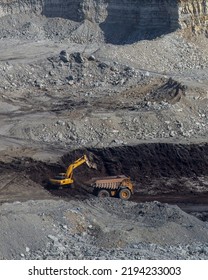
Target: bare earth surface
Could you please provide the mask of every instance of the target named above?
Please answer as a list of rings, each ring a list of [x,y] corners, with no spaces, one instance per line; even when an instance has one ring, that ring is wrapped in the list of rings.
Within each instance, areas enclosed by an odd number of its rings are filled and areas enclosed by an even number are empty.
[[[85,20],[81,22],[65,18],[41,16],[36,14],[23,13],[22,17],[7,15],[1,17],[0,42],[0,259],[208,259],[208,76],[208,40],[206,34],[193,34],[177,29],[152,38],[147,37],[133,40],[138,33],[134,32],[129,42],[122,41],[109,32],[106,39],[104,31],[92,21]],[[129,201],[122,201],[116,198],[102,199],[95,197],[89,183],[93,176],[125,174],[131,177],[136,190]],[[71,188],[57,189],[49,188],[47,183],[49,178],[66,169],[68,165],[86,152],[99,167],[95,171],[84,165],[74,171],[75,184]]]

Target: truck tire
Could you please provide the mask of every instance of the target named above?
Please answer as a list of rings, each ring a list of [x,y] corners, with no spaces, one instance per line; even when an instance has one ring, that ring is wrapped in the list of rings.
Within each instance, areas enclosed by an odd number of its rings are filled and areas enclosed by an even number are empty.
[[[110,195],[109,191],[105,190],[106,189],[101,189],[100,191],[99,189],[97,196],[100,198],[110,197]]]
[[[131,191],[127,188],[122,188],[119,192],[119,198],[124,200],[128,200],[131,196]]]

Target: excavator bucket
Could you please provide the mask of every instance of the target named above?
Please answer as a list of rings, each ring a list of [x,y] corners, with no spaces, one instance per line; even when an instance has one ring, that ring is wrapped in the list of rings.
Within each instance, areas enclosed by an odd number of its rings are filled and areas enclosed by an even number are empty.
[[[93,169],[97,169],[97,164],[89,160],[89,159],[85,154],[85,157],[86,163],[88,167]]]

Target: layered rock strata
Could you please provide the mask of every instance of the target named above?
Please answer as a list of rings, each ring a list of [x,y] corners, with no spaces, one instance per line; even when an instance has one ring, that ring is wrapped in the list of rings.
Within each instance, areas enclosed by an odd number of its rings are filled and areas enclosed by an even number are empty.
[[[0,1],[0,17],[13,14],[33,13],[50,18],[58,17],[78,22],[89,21],[100,26],[105,35],[106,41],[111,42],[135,41],[141,39],[150,39],[177,30],[178,28],[189,29],[195,33],[207,32],[208,26],[208,0],[125,0],[18,0],[14,1],[6,0]]]

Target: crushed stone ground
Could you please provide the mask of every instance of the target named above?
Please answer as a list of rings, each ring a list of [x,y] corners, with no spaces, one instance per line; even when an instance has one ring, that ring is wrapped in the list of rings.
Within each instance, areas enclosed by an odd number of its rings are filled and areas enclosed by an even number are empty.
[[[1,220],[0,241],[2,245],[0,251],[1,259],[145,259],[208,259],[208,245],[207,241],[208,235],[207,224],[190,215],[185,213],[176,206],[172,206],[155,202],[138,204],[133,202],[126,202],[116,199],[102,199],[94,198],[84,201],[70,201],[70,202],[46,200],[40,201],[17,202],[10,204],[6,203],[0,206]]]
[[[154,33],[138,40],[137,30],[129,35],[124,23],[126,34],[118,33],[123,24],[117,25],[113,31],[111,25],[95,24],[94,14],[82,21],[76,21],[75,13],[70,20],[65,17],[48,17],[47,13],[41,16],[38,5],[36,12],[8,13],[0,18],[0,201],[0,259],[208,259],[208,162],[207,147],[208,125],[208,51],[206,34],[195,34],[180,30],[167,31],[159,37]],[[126,174],[134,180],[135,192],[130,201],[126,202],[114,198],[101,200],[95,197],[87,183],[92,176],[115,175],[119,173]],[[68,165],[85,152],[90,152],[99,167],[97,171],[88,170],[84,165],[74,173],[75,181],[75,188],[58,190],[46,188],[47,179],[66,169]],[[101,9],[97,21],[102,20],[105,9]],[[93,11],[97,13],[97,5]]]

